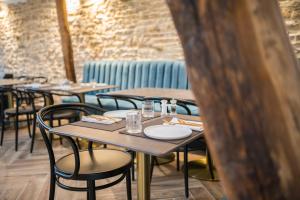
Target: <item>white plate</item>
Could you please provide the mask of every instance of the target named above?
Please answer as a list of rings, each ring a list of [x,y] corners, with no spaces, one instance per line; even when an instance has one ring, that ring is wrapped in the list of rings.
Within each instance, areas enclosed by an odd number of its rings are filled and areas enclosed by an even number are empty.
[[[116,110],[114,111],[109,111],[104,113],[103,115],[108,117],[119,118],[126,118],[127,113],[130,112],[135,111],[133,110]]]
[[[151,138],[165,140],[171,140],[180,139],[188,137],[192,134],[192,130],[189,128],[180,126],[168,125],[156,125],[154,126],[150,126],[144,129],[144,134],[149,137]]]

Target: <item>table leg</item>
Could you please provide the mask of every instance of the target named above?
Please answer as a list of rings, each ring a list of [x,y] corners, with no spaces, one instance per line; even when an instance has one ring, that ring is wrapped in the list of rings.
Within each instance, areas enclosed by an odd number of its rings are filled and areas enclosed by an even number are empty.
[[[13,102],[13,97],[11,93],[12,92],[7,92],[6,95],[7,93],[8,103],[8,108],[13,108],[14,107]]]
[[[80,93],[79,95],[78,93],[79,100],[80,98],[80,103],[85,103],[85,97],[84,93]]]
[[[150,190],[150,155],[141,152],[137,152],[137,199],[140,200],[150,200],[150,195],[151,197]]]

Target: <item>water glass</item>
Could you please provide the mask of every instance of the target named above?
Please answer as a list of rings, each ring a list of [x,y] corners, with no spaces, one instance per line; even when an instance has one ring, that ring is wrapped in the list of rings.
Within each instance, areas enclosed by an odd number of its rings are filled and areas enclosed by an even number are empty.
[[[126,131],[129,133],[140,133],[142,131],[142,127],[141,114],[139,111],[131,111],[133,112],[128,112],[126,115]]]
[[[145,100],[143,103],[142,108],[142,113],[143,117],[145,117],[149,118],[154,117],[154,101],[149,100]]]
[[[91,82],[92,88],[96,88],[97,84],[97,80],[95,79],[91,79]]]

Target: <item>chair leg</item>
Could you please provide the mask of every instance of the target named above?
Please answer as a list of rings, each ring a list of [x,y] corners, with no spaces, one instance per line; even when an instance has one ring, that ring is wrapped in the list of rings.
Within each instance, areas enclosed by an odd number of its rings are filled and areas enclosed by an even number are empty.
[[[188,149],[187,144],[184,148],[184,176],[185,192],[185,196],[188,200],[189,194],[189,187],[188,172]]]
[[[59,135],[59,139],[61,146],[63,144],[62,139],[61,135],[60,137]],[[59,119],[58,121],[58,125],[61,126],[61,120]]]
[[[18,121],[19,118],[17,114],[15,117],[15,151],[18,151],[18,125],[19,119]]]
[[[30,119],[29,114],[26,114],[26,118],[28,130],[28,132],[30,139],[32,137],[31,132],[30,123]]]
[[[130,171],[129,169],[126,175],[126,182],[127,196],[127,200],[131,200],[132,198],[131,183],[131,176]]]
[[[131,171],[132,175],[131,173],[132,179],[133,182],[135,179],[135,167],[134,162],[136,155],[135,157],[135,152],[133,151],[131,152],[132,158],[132,164]]]
[[[2,147],[4,137],[5,123],[4,115],[1,119],[1,139],[0,144]]]
[[[79,139],[80,138],[76,138],[76,142],[79,149],[80,151],[82,149],[81,146]]]
[[[176,152],[176,167],[177,171],[180,171],[180,154],[178,149]]]
[[[151,156],[151,160],[150,173],[150,182],[151,184],[152,180],[154,168],[156,157],[155,156]]]
[[[56,179],[55,181],[55,176],[54,172],[51,172],[50,183],[49,199],[50,200],[54,200],[55,194],[55,189],[56,183],[55,184]]]
[[[33,125],[32,130],[33,130],[32,134],[32,138],[30,152],[31,154],[33,151],[34,144],[35,140],[36,128],[36,115],[34,115],[33,121]]]
[[[88,180],[87,183],[88,190],[87,197],[88,195],[88,200],[96,200],[95,185],[95,180]]]
[[[213,165],[209,150],[208,151],[208,147],[206,151],[207,157],[207,164],[211,177],[212,180],[216,179],[215,178],[213,171]]]

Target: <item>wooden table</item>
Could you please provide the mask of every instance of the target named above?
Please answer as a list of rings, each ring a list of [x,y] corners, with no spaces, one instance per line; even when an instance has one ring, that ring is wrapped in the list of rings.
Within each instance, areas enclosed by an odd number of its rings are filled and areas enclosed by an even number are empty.
[[[28,80],[11,79],[0,79],[0,86],[10,86],[22,84],[25,84],[29,82]]]
[[[125,134],[120,134],[119,131],[125,130],[123,129],[117,130],[112,132],[96,129],[77,126],[71,124],[63,126],[54,128],[49,131],[60,135],[83,138],[91,141],[109,144],[121,147],[132,150],[137,152],[137,188],[138,186],[137,195],[137,200],[150,200],[150,155],[161,156],[165,155],[175,150],[179,147],[183,146],[203,136],[202,132],[198,134],[192,136],[183,140],[178,144],[170,143],[166,141],[160,140],[154,140],[149,138],[139,137],[134,136]],[[199,122],[199,117],[192,116],[178,115],[178,117],[190,120],[198,120]]]
[[[27,80],[11,79],[0,79],[0,87],[11,87],[15,85],[19,85],[29,83],[29,81]],[[11,93],[9,92],[6,93],[8,100],[8,106],[9,108],[13,107],[13,98]]]
[[[115,88],[119,86],[111,85],[99,85],[99,84],[94,86],[91,84],[87,84],[77,83],[67,86],[63,86],[56,84],[54,84],[42,86],[38,88],[31,88],[31,89],[39,91],[47,91],[51,93],[55,94],[55,92],[62,92],[66,93],[70,95],[75,95],[79,97],[81,103],[85,103],[85,95],[83,94],[90,92],[97,91],[101,90]]]
[[[160,88],[137,88],[135,89],[121,90],[110,92],[108,93],[110,94],[114,94],[127,95],[134,96],[153,97],[173,98],[175,99],[186,100],[194,101],[195,99],[194,95],[191,90],[178,89]]]

